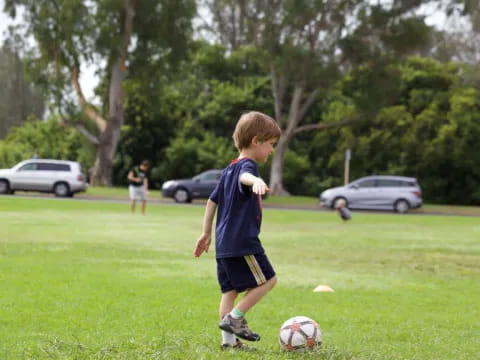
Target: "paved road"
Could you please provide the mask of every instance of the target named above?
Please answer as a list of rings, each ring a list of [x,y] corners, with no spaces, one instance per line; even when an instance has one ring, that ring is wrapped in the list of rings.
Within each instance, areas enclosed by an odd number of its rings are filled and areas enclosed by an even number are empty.
[[[480,208],[476,212],[461,209],[453,211],[447,208],[436,211],[422,209],[411,210],[407,215],[431,215],[454,216],[480,217]],[[268,202],[264,202],[262,207],[272,209],[283,209],[311,211],[331,212],[333,210],[322,207],[319,205],[294,205],[268,204]],[[128,204],[130,201],[127,197],[123,198],[95,196],[84,194],[77,194],[73,199],[85,201],[111,202]],[[177,204],[171,199],[149,199],[148,204],[165,204],[175,206],[205,206],[205,200],[196,200],[189,204]],[[12,196],[24,198],[48,198],[61,201],[72,200],[71,198],[56,198],[53,194],[33,193],[26,193],[18,192]],[[391,214],[394,212],[384,211],[360,210],[355,210],[354,213],[366,213],[387,214]],[[0,195],[0,197],[10,197],[13,195]]]

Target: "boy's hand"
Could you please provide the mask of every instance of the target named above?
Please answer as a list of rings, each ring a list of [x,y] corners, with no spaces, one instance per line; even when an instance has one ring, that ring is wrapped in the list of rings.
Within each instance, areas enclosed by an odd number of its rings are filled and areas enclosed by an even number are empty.
[[[211,235],[206,233],[203,233],[197,241],[195,248],[193,253],[195,257],[198,257],[204,252],[208,253],[208,250],[210,245],[211,239]]]
[[[256,194],[260,195],[264,195],[265,193],[270,191],[269,187],[266,184],[261,178],[257,178],[254,182],[252,186],[252,191]]]

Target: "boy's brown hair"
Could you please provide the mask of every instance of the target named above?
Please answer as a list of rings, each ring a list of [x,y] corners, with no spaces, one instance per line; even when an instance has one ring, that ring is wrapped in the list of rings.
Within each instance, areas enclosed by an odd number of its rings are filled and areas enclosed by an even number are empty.
[[[262,142],[272,139],[278,139],[281,135],[281,130],[276,121],[268,115],[258,112],[252,111],[242,115],[237,123],[232,137],[236,147],[239,150],[249,147],[254,136],[257,136],[257,139]]]

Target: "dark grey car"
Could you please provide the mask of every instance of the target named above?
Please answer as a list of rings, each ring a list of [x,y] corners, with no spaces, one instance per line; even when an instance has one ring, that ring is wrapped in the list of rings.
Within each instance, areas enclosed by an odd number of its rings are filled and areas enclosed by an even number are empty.
[[[172,198],[179,203],[187,203],[197,198],[208,198],[213,190],[220,180],[223,170],[215,169],[211,170],[208,170],[197,175],[192,178],[166,181],[162,186],[162,192],[163,196]]]

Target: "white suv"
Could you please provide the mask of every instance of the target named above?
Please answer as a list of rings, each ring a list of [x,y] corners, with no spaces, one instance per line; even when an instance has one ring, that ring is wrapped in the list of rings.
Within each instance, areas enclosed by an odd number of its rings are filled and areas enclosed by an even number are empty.
[[[86,181],[86,176],[82,173],[80,164],[77,162],[60,160],[40,159],[32,159],[21,162],[10,169],[0,169],[0,194],[13,194],[16,190],[25,191],[34,191],[54,193],[57,197],[72,197],[74,193],[86,191],[88,185]]]

